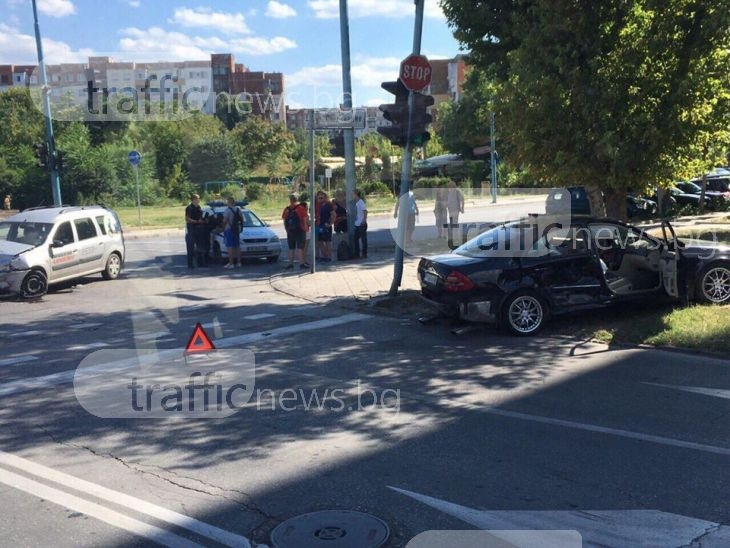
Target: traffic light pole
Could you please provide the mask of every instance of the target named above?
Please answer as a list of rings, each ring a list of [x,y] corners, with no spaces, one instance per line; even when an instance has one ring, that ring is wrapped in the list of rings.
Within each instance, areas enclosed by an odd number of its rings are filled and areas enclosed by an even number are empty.
[[[355,150],[354,128],[345,128],[343,132],[345,159],[345,165],[346,201],[349,205],[348,210],[348,241],[351,252],[354,248],[354,234],[355,230],[354,223],[356,214],[354,205],[353,194],[356,187]],[[353,108],[352,95],[349,20],[347,4],[347,0],[340,0],[340,19],[343,87],[343,109],[351,113]],[[310,196],[311,201],[314,202],[314,196]]]
[[[49,96],[50,92],[47,82],[47,78],[36,4],[36,0],[32,0],[35,36],[40,73],[41,92],[43,99],[48,155],[48,165],[50,169],[51,180],[54,205],[58,206],[62,205],[60,186],[60,180],[56,162],[56,157],[55,144],[52,120],[52,115]]]
[[[402,282],[404,263],[405,231],[408,214],[409,202],[407,198],[410,190],[410,178],[412,158],[411,144],[412,120],[414,101],[414,92],[410,91],[408,102],[408,128],[404,147],[398,207],[397,237],[394,268],[394,275],[388,296],[395,297]],[[420,55],[424,12],[424,0],[414,0],[416,8],[416,14],[414,27],[413,54]]]

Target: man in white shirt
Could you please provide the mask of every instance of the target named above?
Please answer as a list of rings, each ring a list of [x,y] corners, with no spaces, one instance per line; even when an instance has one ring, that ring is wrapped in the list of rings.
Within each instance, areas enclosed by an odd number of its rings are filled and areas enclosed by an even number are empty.
[[[356,189],[353,193],[353,200],[355,201],[356,213],[354,224],[355,228],[354,237],[354,253],[353,258],[367,258],[368,245],[367,240],[367,208],[362,196],[362,192]]]

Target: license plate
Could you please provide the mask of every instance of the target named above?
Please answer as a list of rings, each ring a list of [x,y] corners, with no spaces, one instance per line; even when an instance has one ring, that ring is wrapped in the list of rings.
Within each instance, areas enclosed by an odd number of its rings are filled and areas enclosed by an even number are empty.
[[[266,249],[265,247],[261,246],[250,246],[245,248],[247,252],[252,252],[265,251]]]
[[[431,285],[436,285],[438,280],[438,278],[435,274],[431,273],[425,273],[424,276],[424,283]]]

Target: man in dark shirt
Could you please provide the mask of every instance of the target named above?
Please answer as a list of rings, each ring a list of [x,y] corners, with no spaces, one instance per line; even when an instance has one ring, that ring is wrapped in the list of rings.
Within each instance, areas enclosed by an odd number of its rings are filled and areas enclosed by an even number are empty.
[[[191,202],[185,209],[186,232],[185,236],[187,255],[187,262],[188,268],[195,268],[197,259],[197,266],[207,266],[207,258],[205,255],[205,246],[203,240],[205,233],[205,222],[203,219],[203,213],[200,204],[200,196],[194,193],[191,197]]]

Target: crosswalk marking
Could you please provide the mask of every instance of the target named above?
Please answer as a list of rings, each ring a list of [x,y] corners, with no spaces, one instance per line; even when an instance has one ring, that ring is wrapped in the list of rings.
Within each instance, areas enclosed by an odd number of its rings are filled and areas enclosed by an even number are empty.
[[[81,493],[130,509],[134,511],[187,530],[230,547],[250,548],[250,541],[242,536],[143,500],[64,473],[5,452],[0,451],[0,463]],[[100,505],[5,470],[0,468],[0,482],[74,510],[91,516],[144,537],[169,546],[201,546],[183,538]]]

